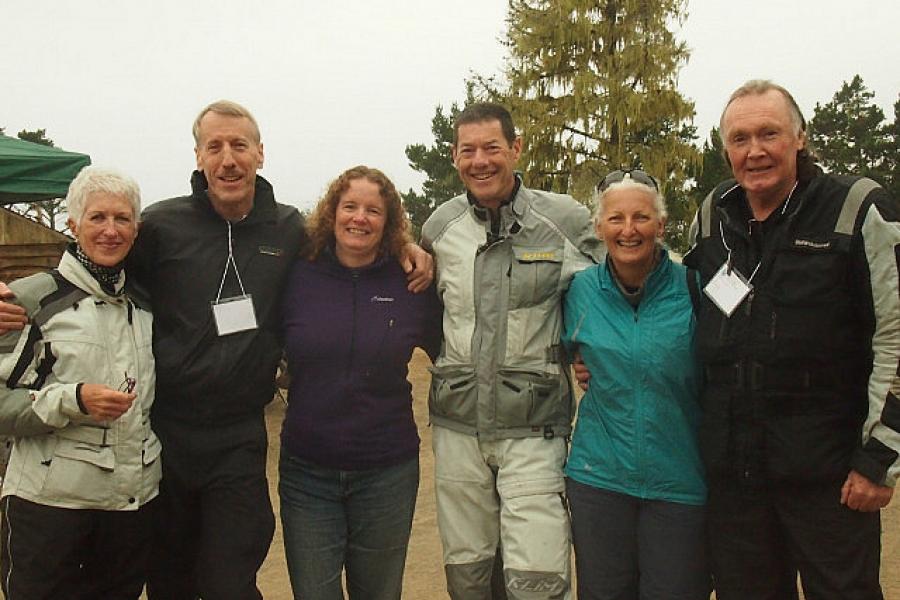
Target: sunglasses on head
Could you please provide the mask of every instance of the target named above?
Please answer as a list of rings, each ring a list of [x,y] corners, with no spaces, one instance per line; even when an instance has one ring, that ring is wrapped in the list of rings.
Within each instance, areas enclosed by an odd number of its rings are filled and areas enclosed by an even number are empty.
[[[659,187],[656,179],[644,171],[637,169],[630,169],[628,170],[615,170],[606,175],[603,179],[597,186],[598,192],[603,192],[613,184],[618,183],[624,180],[629,179],[652,188],[659,192]]]

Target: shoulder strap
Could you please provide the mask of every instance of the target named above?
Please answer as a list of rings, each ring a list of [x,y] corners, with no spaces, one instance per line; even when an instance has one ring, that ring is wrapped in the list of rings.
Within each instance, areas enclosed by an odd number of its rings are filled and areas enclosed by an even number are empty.
[[[36,298],[39,307],[32,316],[32,325],[29,329],[28,337],[22,351],[7,380],[6,384],[8,388],[20,387],[20,381],[34,358],[34,351],[37,343],[42,337],[42,328],[52,317],[60,312],[73,306],[90,294],[74,285],[63,277],[56,268],[48,273],[52,278],[55,289],[49,289],[45,296]],[[40,389],[51,372],[56,359],[48,343],[48,347],[35,369],[36,377],[34,381],[25,387],[33,389]]]
[[[715,192],[715,188],[707,194],[701,204],[699,214],[700,214],[701,238],[706,238],[710,236],[711,232],[711,216],[712,212],[713,196]]]
[[[732,178],[721,183],[715,187],[706,196],[701,204],[699,212],[700,225],[701,229],[699,239],[708,238],[712,233],[712,223],[714,212],[713,207],[716,197],[720,199],[739,187],[739,184]]]
[[[876,188],[880,187],[878,183],[868,178],[859,178],[849,189],[843,204],[841,212],[835,226],[834,232],[838,234],[852,235],[859,211],[870,192]]]
[[[56,268],[48,273],[52,276],[57,287],[56,291],[43,298],[40,303],[40,309],[34,318],[35,322],[38,326],[42,326],[54,316],[60,312],[76,304],[83,299],[89,296],[89,293],[77,287],[62,276]]]

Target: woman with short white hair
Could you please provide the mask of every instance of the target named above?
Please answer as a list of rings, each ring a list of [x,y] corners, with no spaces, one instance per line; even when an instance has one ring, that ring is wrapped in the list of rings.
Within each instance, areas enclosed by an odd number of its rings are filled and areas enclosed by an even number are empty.
[[[150,502],[157,496],[160,477],[160,444],[150,427],[149,417],[155,386],[151,312],[126,289],[123,263],[137,236],[140,212],[140,191],[133,179],[114,170],[91,166],[83,169],[71,184],[67,197],[68,223],[75,240],[63,255],[57,269],[14,281],[9,286],[29,319],[24,329],[0,335],[0,434],[13,436],[13,447],[2,491],[2,588],[7,600],[80,599],[128,600],[139,598],[146,579],[151,530]]]
[[[566,297],[564,342],[571,350],[579,352],[591,374],[589,386],[581,401],[566,470],[566,486],[571,512],[579,599],[708,599],[710,591],[704,540],[706,488],[695,435],[699,424],[698,373],[691,345],[695,323],[685,268],[671,261],[661,242],[666,218],[666,208],[655,179],[641,170],[617,171],[608,174],[598,186],[595,220],[597,234],[606,244],[607,260],[576,274]]]

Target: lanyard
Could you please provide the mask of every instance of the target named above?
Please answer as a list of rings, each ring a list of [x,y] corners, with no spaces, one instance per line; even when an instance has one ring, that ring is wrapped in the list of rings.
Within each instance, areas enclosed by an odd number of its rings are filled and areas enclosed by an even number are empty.
[[[230,221],[226,221],[228,230],[228,256],[216,298],[216,302],[221,301],[221,296],[226,277],[230,266],[233,266],[241,291],[241,294],[245,296],[246,294],[233,254],[232,226]]]
[[[720,218],[718,223],[720,232],[721,241],[727,252],[726,265],[727,263],[727,273],[730,274],[732,270],[732,250],[728,244],[724,233],[724,229]],[[796,189],[798,183],[796,180],[781,210],[781,215],[784,215],[792,198],[793,194]],[[751,274],[747,279],[747,284],[751,283],[758,271],[763,261],[762,255],[761,257]]]

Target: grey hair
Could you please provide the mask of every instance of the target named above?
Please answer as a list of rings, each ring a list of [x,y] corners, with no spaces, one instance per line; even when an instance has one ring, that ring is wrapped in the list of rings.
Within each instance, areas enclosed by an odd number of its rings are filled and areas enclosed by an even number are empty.
[[[227,100],[218,100],[204,107],[200,112],[193,123],[192,132],[195,142],[198,146],[200,142],[200,125],[203,118],[206,114],[211,112],[226,116],[247,118],[251,122],[253,137],[253,141],[258,145],[261,141],[261,137],[259,127],[257,121],[249,110],[243,106],[233,101]]]
[[[124,197],[131,205],[134,215],[135,222],[140,222],[141,204],[141,195],[139,186],[133,178],[119,171],[110,168],[98,166],[87,166],[82,169],[71,183],[66,198],[67,211],[70,218],[77,223],[81,220],[88,200],[93,193],[104,193]]]
[[[668,215],[665,200],[661,193],[657,190],[650,186],[630,178],[626,178],[610,185],[602,191],[596,191],[593,200],[595,207],[593,217],[595,225],[599,223],[603,212],[604,202],[608,194],[612,192],[619,191],[634,190],[642,192],[651,198],[653,202],[653,207],[657,217],[661,220],[666,219]]]
[[[720,116],[719,127],[720,140],[725,144],[724,117],[729,106],[737,99],[752,95],[761,95],[771,91],[775,91],[781,94],[786,101],[789,108],[790,117],[797,136],[806,131],[806,122],[796,101],[787,89],[769,80],[759,79],[754,79],[746,82],[735,90],[730,96]]]

